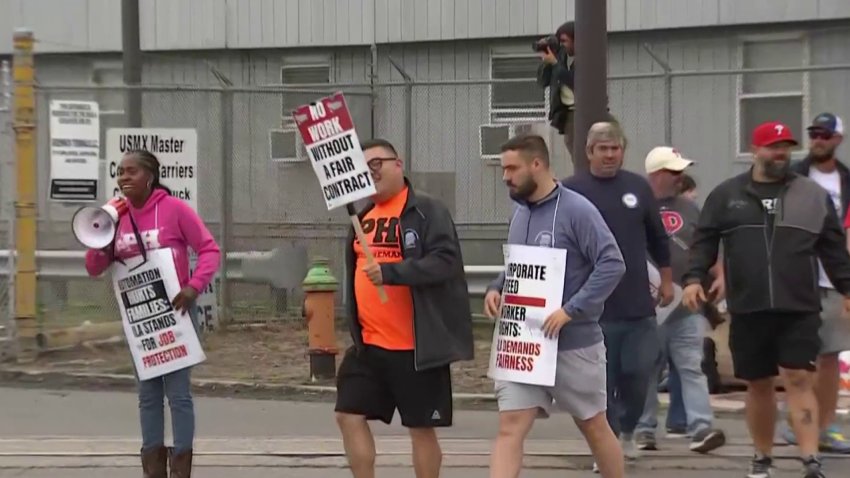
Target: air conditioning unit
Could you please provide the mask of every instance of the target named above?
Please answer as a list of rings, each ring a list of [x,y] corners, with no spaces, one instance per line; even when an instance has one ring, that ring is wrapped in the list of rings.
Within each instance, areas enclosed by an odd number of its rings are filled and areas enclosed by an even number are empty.
[[[541,136],[549,144],[551,129],[546,122],[542,122],[491,124],[479,126],[479,150],[482,159],[493,160],[499,160],[501,153],[501,146],[511,138],[518,135],[525,134],[535,134]]]
[[[490,124],[479,126],[479,151],[482,159],[499,159],[501,154],[501,146],[511,138],[512,134],[512,125],[508,124]]]
[[[271,161],[275,162],[292,163],[303,162],[308,159],[308,155],[297,128],[284,128],[280,129],[269,129],[269,156]]]

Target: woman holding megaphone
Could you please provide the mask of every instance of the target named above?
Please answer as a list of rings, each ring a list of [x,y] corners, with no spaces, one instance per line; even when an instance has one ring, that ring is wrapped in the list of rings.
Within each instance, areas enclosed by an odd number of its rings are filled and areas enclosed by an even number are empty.
[[[208,284],[219,267],[220,250],[208,229],[192,207],[180,199],[171,195],[170,190],[160,183],[160,165],[156,156],[145,150],[133,150],[124,155],[117,170],[119,187],[126,201],[127,211],[118,217],[113,242],[102,249],[89,249],[86,255],[86,269],[91,276],[99,276],[115,261],[122,261],[139,255],[146,256],[146,251],[162,248],[171,248],[181,289],[172,302],[174,309],[188,312],[197,331],[197,314],[193,305],[199,294]],[[190,477],[195,424],[193,400],[190,390],[190,367],[152,379],[139,381],[138,390],[142,440],[141,459],[144,478],[167,478],[170,460],[170,478]],[[164,397],[168,397],[171,414],[174,445],[170,453],[164,445]],[[189,257],[187,247],[191,247],[198,255],[196,271],[189,277]]]

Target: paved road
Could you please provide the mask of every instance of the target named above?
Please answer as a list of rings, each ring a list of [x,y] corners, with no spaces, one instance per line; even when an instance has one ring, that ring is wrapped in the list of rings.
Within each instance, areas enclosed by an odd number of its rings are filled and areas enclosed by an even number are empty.
[[[207,478],[229,478],[236,476],[243,478],[351,478],[350,471],[338,469],[312,469],[302,468],[279,470],[264,468],[206,468],[195,470],[193,474]],[[139,478],[140,470],[125,468],[105,468],[92,470],[54,469],[30,470],[0,470],[0,478],[55,478],[60,476],[64,478]],[[628,478],[742,478],[745,474],[745,470],[737,471],[684,471],[672,470],[666,471],[648,470],[635,473],[627,473]],[[543,470],[527,470],[522,473],[523,478],[587,478],[600,476],[586,471]],[[489,476],[487,470],[474,468],[450,468],[443,471],[440,478],[485,478]],[[411,469],[384,468],[378,470],[376,474],[377,478],[415,478]],[[788,471],[774,474],[774,478],[798,478],[801,473]],[[833,471],[829,478],[842,476]]]
[[[15,477],[119,478],[140,476],[137,453],[139,444],[136,395],[132,393],[0,388],[0,478]],[[241,478],[341,478],[350,476],[340,455],[341,444],[330,404],[200,397],[196,399],[198,443],[197,475],[211,478],[237,476]],[[725,456],[703,458],[684,451],[686,442],[669,441],[662,443],[670,456],[657,455],[640,460],[642,469],[634,470],[628,476],[638,478],[718,478],[743,476],[748,449],[744,425],[740,420],[725,419],[717,421],[728,433],[731,443],[723,449]],[[564,415],[555,415],[551,419],[539,421],[526,448],[528,462],[542,468],[561,468],[528,470],[523,476],[533,478],[596,476],[587,471],[571,471],[564,468],[588,467],[591,461],[572,421]],[[457,411],[454,427],[441,431],[447,463],[443,476],[447,478],[475,478],[488,476],[486,468],[490,442],[496,431],[496,414],[491,411]],[[414,477],[409,465],[409,441],[403,428],[395,422],[390,426],[376,425],[374,430],[379,439],[379,464],[384,465],[378,477]],[[784,460],[781,467],[795,471],[796,464]],[[849,461],[830,462],[830,467],[847,466]],[[776,476],[799,476],[799,472],[790,471]],[[96,457],[86,453],[108,455]],[[665,470],[646,470],[653,467]]]

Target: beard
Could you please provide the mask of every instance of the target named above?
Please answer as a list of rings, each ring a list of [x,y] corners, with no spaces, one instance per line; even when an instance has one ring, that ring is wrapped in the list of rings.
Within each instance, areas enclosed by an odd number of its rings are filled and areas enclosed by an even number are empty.
[[[517,201],[521,200],[525,200],[535,192],[538,186],[536,182],[532,177],[528,177],[525,181],[515,186],[511,183],[506,183],[509,187],[509,195],[512,199]]]
[[[813,151],[810,151],[810,155],[812,159],[815,163],[822,163],[826,162],[830,160],[834,157],[835,153],[835,148],[830,148],[822,152],[817,153]]]
[[[764,174],[769,178],[777,180],[786,177],[790,170],[790,160],[767,160],[764,164]]]

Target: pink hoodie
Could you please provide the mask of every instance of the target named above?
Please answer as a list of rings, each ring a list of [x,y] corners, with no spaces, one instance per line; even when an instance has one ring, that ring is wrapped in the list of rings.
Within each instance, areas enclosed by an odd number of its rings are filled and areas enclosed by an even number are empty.
[[[209,284],[220,265],[220,250],[211,234],[196,212],[185,202],[168,194],[165,190],[157,189],[151,195],[143,207],[138,210],[129,204],[129,214],[132,214],[147,250],[171,247],[181,288],[188,285],[200,292]],[[115,252],[118,257],[125,260],[140,254],[131,222],[128,216],[123,216],[118,225],[118,232],[115,243]],[[109,255],[105,251],[89,249],[86,255],[86,269],[91,276],[100,276],[111,264]],[[187,246],[196,252],[198,256],[195,272],[190,279],[189,274],[189,258]]]

